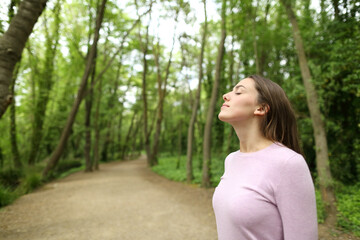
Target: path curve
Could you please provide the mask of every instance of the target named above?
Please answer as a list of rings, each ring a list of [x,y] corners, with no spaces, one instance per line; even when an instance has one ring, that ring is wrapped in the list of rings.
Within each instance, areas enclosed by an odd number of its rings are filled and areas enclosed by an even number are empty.
[[[108,163],[100,165],[101,171],[90,173],[80,172],[47,184],[35,192],[22,196],[15,203],[0,210],[0,240],[40,240],[44,239],[57,240],[144,240],[213,240],[217,239],[215,220],[211,204],[212,189],[203,189],[193,186],[170,181],[153,173],[146,165],[145,157],[133,161]]]

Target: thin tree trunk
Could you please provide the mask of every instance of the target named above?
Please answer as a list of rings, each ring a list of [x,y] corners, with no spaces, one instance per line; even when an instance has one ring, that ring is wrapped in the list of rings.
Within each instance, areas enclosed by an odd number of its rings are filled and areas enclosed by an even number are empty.
[[[12,103],[10,106],[10,133],[13,158],[15,168],[19,169],[23,166],[20,160],[20,155],[18,149],[17,143],[16,122],[16,110],[15,97],[12,99]],[[14,73],[12,77],[11,90],[11,96],[15,96],[15,86],[16,80],[19,70],[21,61],[19,61],[16,66],[15,69]]]
[[[155,135],[154,140],[153,147],[150,164],[152,166],[157,165],[158,163],[157,155],[161,132],[161,126],[163,118],[163,114],[164,102],[166,95],[167,81],[169,76],[171,63],[172,63],[172,57],[175,41],[176,28],[175,27],[173,38],[172,47],[170,53],[169,59],[168,61],[164,79],[162,79],[160,63],[159,61],[160,57],[160,53],[159,42],[157,44],[157,50],[154,49],[155,61],[157,68],[158,93],[159,98],[158,101],[157,115]],[[177,13],[175,19],[176,23],[177,22],[178,12]]]
[[[45,8],[47,0],[23,0],[20,4],[17,14],[12,19],[8,29],[0,38],[0,118],[2,117],[12,100],[13,96],[9,92],[9,87],[11,83],[13,71],[17,62],[20,60],[22,52],[37,20]]]
[[[176,169],[179,169],[180,167],[181,162],[182,148],[182,129],[183,123],[182,119],[180,119],[179,126],[177,130],[178,132],[178,144],[177,142],[178,148],[178,155],[177,153],[178,157],[177,160]],[[181,110],[181,114],[183,114],[182,112]]]
[[[142,58],[143,62],[142,83],[142,95],[143,105],[144,133],[144,145],[147,157],[147,161],[149,166],[151,165],[151,158],[150,137],[150,132],[148,128],[148,116],[147,95],[147,79],[146,79],[148,67],[147,58],[148,49],[149,41],[149,27],[151,20],[151,13],[152,1],[150,4],[150,9],[149,22],[146,28],[145,43],[145,44],[142,43],[142,39],[140,31],[139,32],[140,45],[142,49],[143,56]],[[135,0],[135,4],[138,12],[138,8],[137,1]]]
[[[320,189],[323,200],[325,204],[327,214],[326,223],[332,226],[336,225],[336,214],[337,212],[335,203],[336,201],[333,186],[333,181],[330,169],[328,154],[328,150],[325,127],[318,101],[318,96],[314,85],[311,80],[312,78],[307,61],[303,45],[303,42],[295,15],[288,0],[281,0],[281,1],[285,7],[288,17],[292,25],[294,39],[300,66],[302,77],[306,92],[306,97],[314,132],[316,152],[316,162]]]
[[[133,131],[132,140],[132,148],[131,152],[130,157],[136,157],[136,155],[141,155],[140,154],[140,150],[139,148],[139,153],[137,154],[135,152],[136,148],[137,138],[138,132],[140,128],[140,126],[142,123],[142,118],[141,116],[136,124],[135,129],[134,133]],[[140,146],[143,146],[142,140],[143,136],[143,134],[140,134]],[[126,150],[125,153],[126,155]]]
[[[93,170],[92,167],[93,166],[91,156],[91,114],[93,98],[93,90],[94,89],[90,88],[85,100],[85,107],[86,111],[85,120],[85,145],[84,149],[85,161],[85,172],[90,172]],[[95,78],[96,66],[96,54],[94,58],[92,72],[90,86],[91,86]]]
[[[202,35],[201,48],[199,60],[198,86],[194,104],[193,106],[191,118],[189,122],[188,132],[187,139],[187,161],[186,165],[187,177],[187,182],[189,183],[194,179],[193,172],[193,163],[192,158],[193,152],[193,148],[194,132],[196,119],[198,110],[200,103],[201,88],[201,84],[203,76],[203,66],[204,51],[206,42],[207,32],[207,17],[206,4],[206,0],[203,0],[205,20],[204,21],[204,26]]]
[[[131,123],[126,136],[123,147],[121,153],[121,159],[123,160],[125,159],[125,155],[128,147],[130,147],[130,145],[128,144],[130,140],[130,138],[132,131],[136,116],[137,112],[134,112],[132,118]]]
[[[267,57],[268,53],[266,50],[268,50],[262,44],[259,59],[259,73],[262,75],[264,75],[264,73],[266,62]],[[266,29],[267,27],[267,18],[269,13],[270,5],[270,0],[267,0],[267,2],[265,10],[264,23],[263,25]]]
[[[110,137],[111,132],[110,130],[112,126],[112,121],[111,119],[107,121],[106,129],[108,130],[105,135],[105,137],[101,154],[101,160],[107,162],[109,160],[108,157],[108,152],[109,146],[111,142],[111,135]]]
[[[216,70],[215,76],[209,107],[208,109],[206,122],[204,131],[203,146],[203,162],[202,177],[202,181],[201,185],[204,187],[210,187],[211,185],[210,179],[211,179],[210,167],[211,159],[211,130],[212,124],[214,117],[214,113],[218,95],[218,92],[221,75],[221,68],[223,59],[225,52],[225,47],[224,45],[226,37],[226,0],[222,0],[221,21],[221,38],[218,49],[218,55],[216,61],[215,72]]]
[[[52,154],[48,163],[43,172],[43,176],[47,176],[51,170],[55,167],[62,153],[66,143],[69,136],[70,130],[72,126],[74,121],[81,102],[83,98],[85,88],[87,81],[92,69],[92,65],[97,49],[97,43],[99,39],[99,33],[104,14],[105,9],[105,5],[107,0],[102,0],[102,3],[97,15],[95,31],[93,43],[91,49],[87,58],[87,62],[86,66],[80,85],[77,96],[76,98],[64,129],[63,130],[60,140],[56,148]]]
[[[254,54],[256,66],[256,74],[260,74],[260,69],[259,62],[258,51],[256,35],[256,21],[258,5],[259,5],[259,0],[257,0],[256,5],[256,7],[254,11],[254,14],[252,14],[252,28],[253,42]]]
[[[99,125],[100,119],[100,106],[102,95],[102,78],[100,78],[99,83],[98,91],[98,95],[96,109],[94,124],[95,128],[95,133],[94,152],[94,156],[93,169],[98,170],[99,170],[99,163],[100,157],[99,153],[100,137],[100,129]]]

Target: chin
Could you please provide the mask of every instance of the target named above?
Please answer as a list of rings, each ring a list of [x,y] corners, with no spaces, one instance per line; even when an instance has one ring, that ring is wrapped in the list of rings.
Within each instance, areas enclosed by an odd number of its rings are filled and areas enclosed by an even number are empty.
[[[221,111],[218,115],[218,119],[224,122],[228,122],[226,120],[226,116],[225,118],[221,113]]]

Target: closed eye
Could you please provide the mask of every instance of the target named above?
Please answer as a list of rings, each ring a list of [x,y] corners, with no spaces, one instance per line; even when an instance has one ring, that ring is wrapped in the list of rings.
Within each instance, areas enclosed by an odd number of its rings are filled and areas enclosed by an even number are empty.
[[[235,93],[236,95],[240,95],[242,93]]]

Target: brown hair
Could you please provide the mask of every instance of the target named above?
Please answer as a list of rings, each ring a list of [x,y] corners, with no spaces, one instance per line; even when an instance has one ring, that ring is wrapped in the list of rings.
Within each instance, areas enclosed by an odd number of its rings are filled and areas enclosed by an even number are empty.
[[[260,127],[265,137],[275,142],[279,142],[289,148],[300,154],[303,154],[299,142],[297,126],[296,121],[295,114],[292,107],[290,102],[287,97],[284,91],[279,85],[272,81],[258,75],[252,75],[247,78],[253,79],[255,83],[255,87],[258,93],[258,103],[268,106],[268,110],[264,117]]]

